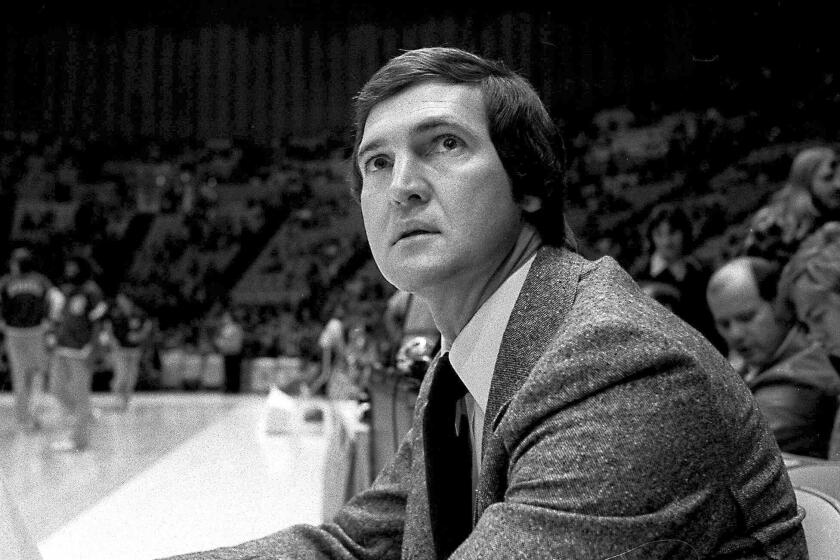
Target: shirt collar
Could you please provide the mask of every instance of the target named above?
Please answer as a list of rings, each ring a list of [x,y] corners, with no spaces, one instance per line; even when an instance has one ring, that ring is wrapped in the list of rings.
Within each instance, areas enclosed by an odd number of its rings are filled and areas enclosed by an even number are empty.
[[[486,410],[492,378],[503,335],[515,304],[536,255],[535,254],[505,280],[497,290],[482,305],[452,342],[444,340],[441,347],[449,352],[450,363],[465,385],[467,389],[483,412]]]

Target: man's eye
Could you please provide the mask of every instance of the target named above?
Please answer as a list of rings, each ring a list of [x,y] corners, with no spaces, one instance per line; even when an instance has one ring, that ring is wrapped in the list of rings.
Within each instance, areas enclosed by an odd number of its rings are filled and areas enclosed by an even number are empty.
[[[458,149],[462,144],[459,138],[451,135],[446,135],[436,138],[433,147],[432,152],[440,153],[452,151]]]
[[[364,167],[366,172],[370,172],[377,171],[383,169],[388,166],[388,161],[386,157],[379,155],[371,157],[367,160]]]

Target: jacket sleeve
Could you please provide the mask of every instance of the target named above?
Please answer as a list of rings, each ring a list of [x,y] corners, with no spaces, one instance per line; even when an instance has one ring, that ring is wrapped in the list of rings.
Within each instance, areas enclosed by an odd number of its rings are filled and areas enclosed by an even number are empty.
[[[305,525],[296,525],[259,539],[246,542],[235,546],[177,556],[171,560],[255,560],[259,559],[320,560],[398,560],[401,555],[403,532],[405,522],[406,486],[412,463],[411,450],[412,430],[410,430],[402,442],[392,463],[382,471],[369,489],[355,496],[337,513],[333,521],[319,526]]]
[[[649,340],[630,329],[620,332],[600,329],[581,333],[577,342],[558,349],[541,361],[501,417],[485,449],[484,462],[495,460],[493,452],[507,455],[503,497],[484,511],[472,534],[454,554],[457,559],[523,558],[546,559],[606,558],[639,559],[672,558],[704,558],[728,552],[734,558],[803,558],[804,550],[797,545],[800,519],[791,495],[784,495],[783,462],[773,460],[774,443],[738,376],[709,375],[709,363],[700,363],[693,354],[669,347],[674,342]],[[766,501],[769,494],[780,498],[772,503],[774,523],[750,519],[749,501]],[[794,544],[783,555],[772,552],[788,546],[788,540]],[[712,366],[726,367],[721,356]],[[727,546],[749,548],[726,550]]]

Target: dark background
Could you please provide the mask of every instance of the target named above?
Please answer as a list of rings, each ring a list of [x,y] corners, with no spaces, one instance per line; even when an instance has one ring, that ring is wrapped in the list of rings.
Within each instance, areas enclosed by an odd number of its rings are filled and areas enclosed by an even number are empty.
[[[773,111],[782,130],[790,126],[836,127],[837,117],[820,114],[838,61],[837,23],[827,3],[777,2],[645,2],[618,4],[595,1],[546,6],[546,2],[517,1],[502,8],[469,3],[433,2],[247,1],[152,1],[129,3],[93,1],[9,3],[2,9],[3,33],[0,48],[0,128],[12,130],[32,129],[61,134],[98,134],[123,138],[200,139],[229,136],[264,141],[290,134],[311,134],[348,127],[350,98],[375,69],[402,49],[442,44],[464,47],[505,61],[531,78],[558,120],[571,126],[590,121],[594,109],[625,104],[637,112],[716,106],[725,111]]]

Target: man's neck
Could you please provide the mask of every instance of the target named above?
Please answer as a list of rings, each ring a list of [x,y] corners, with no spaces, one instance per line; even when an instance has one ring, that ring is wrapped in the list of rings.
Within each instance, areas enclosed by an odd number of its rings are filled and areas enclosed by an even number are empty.
[[[452,341],[486,300],[504,283],[506,279],[530,258],[542,244],[540,236],[532,226],[526,224],[511,249],[502,261],[490,273],[478,278],[462,279],[455,285],[448,286],[447,289],[437,289],[433,295],[418,294],[428,305],[438,329],[446,340]]]

